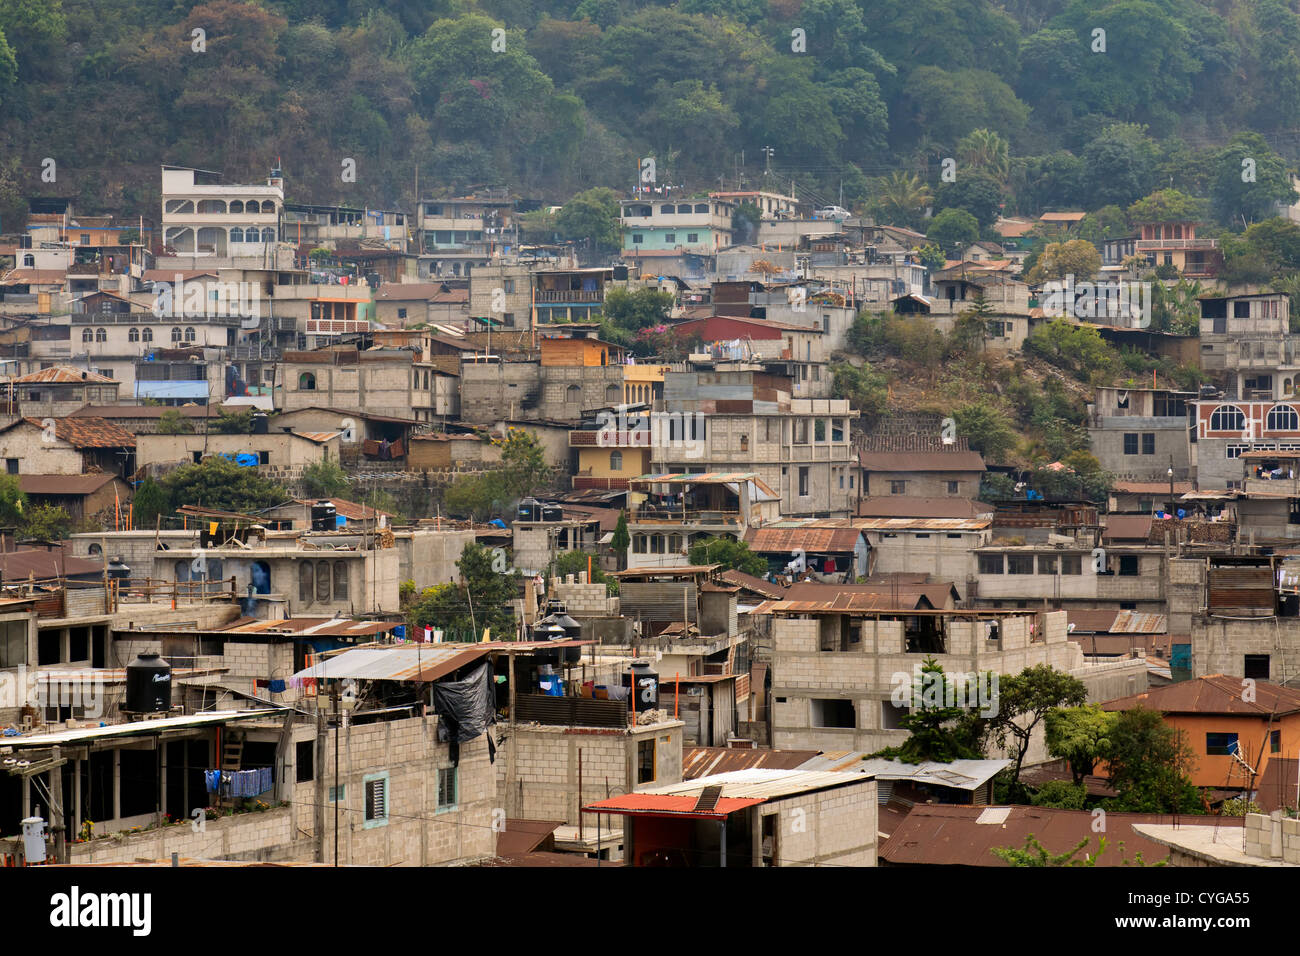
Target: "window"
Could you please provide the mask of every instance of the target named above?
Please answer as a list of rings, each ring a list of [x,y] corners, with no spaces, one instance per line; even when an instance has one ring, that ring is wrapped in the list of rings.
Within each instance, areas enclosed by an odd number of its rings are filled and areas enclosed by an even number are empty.
[[[93,341],[94,335],[93,329],[88,327],[82,330],[82,343],[88,343]]]
[[[655,751],[655,741],[651,739],[637,742],[637,780],[638,784],[653,782],[656,778]]]
[[[19,475],[19,466],[20,460],[16,458],[7,458],[5,462],[6,468],[6,472],[11,475]],[[96,544],[94,547],[98,547]]]
[[[106,342],[107,336],[105,328],[97,328],[95,331],[95,341],[99,343]]]
[[[235,226],[230,229],[229,236],[229,241],[232,243],[240,243],[244,242],[244,235],[242,227]]]
[[[259,465],[266,465],[270,463],[269,458],[269,451],[264,450],[257,452],[259,459]]]
[[[142,342],[153,342],[153,332],[151,328],[145,327],[142,331]]]
[[[1281,753],[1281,747],[1280,730],[1272,730],[1269,734],[1270,753]]]
[[[799,497],[807,497],[809,494],[809,475],[810,469],[806,466],[800,466],[798,474]]]
[[[895,495],[902,495],[906,494],[906,486],[907,482],[904,480],[890,480],[890,494]]]
[[[1018,554],[1015,553],[1007,555],[1007,573],[1024,575],[1033,574],[1034,562],[1034,556],[1027,554]]]
[[[456,767],[438,769],[438,797],[437,808],[438,812],[455,809],[458,802],[458,773]]]
[[[365,795],[364,818],[364,825],[365,829],[386,825],[388,821],[388,793],[389,775],[385,773],[366,775],[363,779]]]
[[[171,340],[174,344],[182,341],[182,330],[176,326],[171,329]]]
[[[318,602],[325,603],[330,601],[331,577],[331,571],[330,562],[322,560],[316,562],[315,574],[316,578],[316,598]]]
[[[503,291],[507,294],[514,294],[516,290],[516,280],[512,278],[507,278],[503,280]]]
[[[196,330],[192,327],[186,327],[184,334],[184,341],[189,342],[194,342],[196,339]]]
[[[10,668],[28,664],[28,626],[26,621],[8,621],[0,624],[0,668]]]
[[[666,243],[675,243],[676,239],[675,233],[666,233],[664,238]]]
[[[1229,755],[1238,751],[1238,733],[1206,733],[1206,755]]]
[[[298,783],[314,781],[314,741],[307,740],[295,743],[295,779]]]
[[[311,604],[315,593],[313,564],[309,561],[304,561],[299,566],[299,602],[305,605]]]
[[[1038,558],[1038,574],[1056,574],[1058,564],[1056,555],[1040,555]]]
[[[299,375],[298,382],[298,390],[316,390],[316,377],[313,373],[304,372]]]
[[[633,536],[633,552],[643,554],[647,552],[647,536],[641,534]]]
[[[856,727],[854,701],[846,699],[811,699],[811,726],[818,728],[829,728],[852,729]]]
[[[623,466],[623,457],[621,451],[615,451],[610,454],[610,464],[609,466],[612,471],[620,471]]]
[[[1003,574],[1003,555],[999,553],[997,554],[979,554],[977,558],[978,569],[978,573],[983,574]]]
[[[1143,455],[1155,455],[1155,433],[1142,433],[1141,439]]]
[[[642,244],[643,240],[642,234],[632,234],[632,244]]]
[[[1241,409],[1234,405],[1222,405],[1215,408],[1211,416],[1209,430],[1219,432],[1234,432],[1241,433],[1245,427],[1245,419]]]
[[[1267,413],[1266,428],[1270,431],[1300,431],[1300,417],[1293,406],[1287,405],[1276,405]]]
[[[1268,680],[1270,676],[1270,654],[1249,654],[1244,657],[1243,677]]]
[[[698,233],[687,233],[687,243],[691,244],[695,244],[699,242]]]
[[[333,598],[335,602],[348,600],[348,564],[344,561],[335,561],[333,569]]]
[[[139,341],[140,335],[140,329],[133,327],[128,330],[128,341],[133,343]]]
[[[947,481],[947,493],[950,495],[959,495],[960,481]]]
[[[407,318],[407,308],[398,308],[397,313],[398,318],[403,320]]]
[[[824,442],[826,439],[826,421],[821,418],[814,420],[814,440],[817,442]]]
[[[1122,576],[1137,576],[1139,572],[1139,559],[1137,555],[1121,555],[1119,558],[1119,569],[1118,573]]]
[[[1124,433],[1123,438],[1123,454],[1128,455],[1134,455],[1138,454],[1139,442],[1139,437],[1138,433]]]

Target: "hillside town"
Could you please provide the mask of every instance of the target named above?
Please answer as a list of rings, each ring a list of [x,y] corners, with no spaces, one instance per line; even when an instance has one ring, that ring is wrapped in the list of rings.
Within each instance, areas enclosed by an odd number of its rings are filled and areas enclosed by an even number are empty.
[[[798,196],[790,184],[697,193],[640,180],[609,212],[619,248],[521,239],[522,200],[501,186],[389,210],[287,201],[291,170],[241,185],[195,168],[161,167],[161,205],[126,216],[87,214],[72,199],[33,194],[20,231],[0,237],[1,460],[0,491],[0,853],[7,865],[182,863],[501,867],[1116,866],[1300,866],[1300,398],[1300,363],[1285,289],[1219,280],[1224,254],[1193,222],[1138,221],[1102,249],[1068,237],[1084,211],[996,221],[992,239],[937,250],[925,233]],[[1044,412],[1017,424],[977,398],[934,387],[936,367],[1018,370]],[[1075,242],[1092,248],[1096,268],[1045,273],[1044,258],[1081,262]],[[1170,321],[1169,293],[1193,278],[1199,290]],[[1029,234],[1060,237],[1025,268]],[[911,369],[886,386],[879,368]]]

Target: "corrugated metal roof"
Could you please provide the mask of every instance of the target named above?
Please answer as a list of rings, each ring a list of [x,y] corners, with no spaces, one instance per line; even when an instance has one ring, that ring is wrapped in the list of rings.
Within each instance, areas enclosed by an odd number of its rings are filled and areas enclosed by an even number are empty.
[[[61,365],[56,365],[49,368],[41,369],[13,379],[11,384],[113,384],[117,381],[92,371]]]
[[[1271,715],[1284,715],[1300,711],[1300,691],[1261,680],[1254,681],[1254,700],[1243,700],[1243,678],[1216,674],[1149,689],[1144,693],[1116,699],[1102,703],[1103,710],[1120,711],[1141,707],[1169,714],[1201,714],[1249,716],[1265,718]]]
[[[879,780],[902,781],[973,791],[991,779],[1000,771],[1011,764],[1011,760],[1001,759],[979,760],[957,760],[946,763],[927,761],[917,764],[908,764],[901,761],[870,757],[866,751],[826,752],[809,760],[798,769],[805,770],[829,770],[870,774]]]
[[[197,714],[123,723],[108,726],[65,730],[42,734],[2,738],[4,746],[25,747],[43,747],[58,746],[104,738],[149,735],[166,731],[223,723],[239,719],[247,719],[282,713],[285,708],[266,708],[257,710],[204,712]]]
[[[17,476],[21,491],[30,495],[74,496],[91,494],[107,484],[117,479],[115,475],[107,473],[95,473],[76,475],[40,474],[24,474]]]
[[[681,796],[642,792],[616,796],[587,805],[584,810],[623,814],[665,815],[717,819],[723,819],[733,812],[763,803],[764,799],[724,797],[718,799],[712,811],[696,811],[698,796]]]
[[[836,552],[849,553],[855,551],[862,537],[862,530],[854,528],[828,528],[809,526],[795,528],[765,527],[748,529],[744,539],[752,551],[762,553],[776,552],[789,555],[796,549],[814,553]]]
[[[866,531],[980,531],[992,526],[992,518],[858,518],[854,523],[860,529]]]
[[[1109,628],[1112,633],[1163,633],[1167,632],[1166,616],[1162,614],[1142,613],[1131,610],[1120,610]]]
[[[990,516],[995,512],[993,506],[963,498],[946,498],[896,495],[867,497],[859,502],[856,513],[859,517],[872,518],[918,518],[967,519]]]
[[[341,679],[348,678],[378,680],[429,682],[476,661],[490,652],[488,645],[433,643],[421,643],[379,648],[357,648],[321,660],[316,664],[293,675],[294,678]]]
[[[76,448],[134,448],[136,444],[135,436],[120,426],[101,418],[84,416],[75,418],[69,417],[53,419],[56,437],[67,442]],[[26,416],[23,421],[37,428],[44,428],[44,419]]]
[[[287,619],[259,620],[225,629],[223,633],[268,633],[298,636],[372,636],[390,632],[395,628],[401,626],[400,622],[373,622],[334,618],[291,618]]]
[[[1030,833],[1052,854],[1067,852],[1086,838],[1091,842],[1075,859],[1082,859],[1085,853],[1097,854],[1099,842],[1091,812],[1027,806],[1000,808],[942,805],[917,805],[880,848],[880,859],[896,864],[930,864],[987,867],[1005,867],[1011,865],[991,853],[993,848],[1021,849]],[[1173,819],[1162,815],[1107,812],[1107,850],[1096,859],[1099,866],[1131,865],[1139,852],[1148,865],[1164,860],[1169,851],[1132,830],[1132,824],[1165,822]],[[1006,819],[995,823],[988,809],[1007,809]],[[1226,825],[1240,825],[1242,818],[1216,818]],[[1115,847],[1123,841],[1123,854]],[[978,822],[983,815],[988,822]]]
[[[705,776],[758,767],[772,769],[795,769],[819,754],[815,750],[775,750],[763,748],[740,749],[736,748],[692,747],[686,749],[683,755],[682,777],[687,780]]]
[[[751,799],[761,802],[858,782],[856,776],[830,771],[810,771],[799,769],[781,769],[761,767],[743,769],[701,777],[691,780],[657,786],[640,791],[638,795],[665,795],[697,797],[706,787],[721,786],[723,798]]]

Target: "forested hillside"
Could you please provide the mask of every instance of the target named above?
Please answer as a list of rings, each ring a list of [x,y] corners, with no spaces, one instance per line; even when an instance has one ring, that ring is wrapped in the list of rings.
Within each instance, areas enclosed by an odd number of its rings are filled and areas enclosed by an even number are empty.
[[[735,180],[743,156],[751,185],[763,174],[765,146],[776,174],[851,205],[903,194],[895,219],[916,214],[906,190],[925,183],[940,190],[937,204],[1032,214],[1050,207],[1125,206],[1164,186],[1203,196],[1245,156],[1274,173],[1300,149],[1300,14],[1285,0],[684,0],[671,4],[624,0],[224,0],[201,4],[156,0],[4,0],[0,7],[0,193],[74,195],[83,208],[129,212],[153,205],[162,161],[221,170],[233,181],[262,177],[279,156],[292,200],[409,204],[416,187],[452,191],[483,183],[507,184],[519,195],[557,201],[592,185],[630,186],[639,155],[656,155],[660,179],[700,189]],[[1216,211],[1223,223],[1264,218],[1271,186]],[[947,156],[980,170],[941,184],[939,166]],[[340,181],[345,157],[357,162],[356,184]],[[46,156],[58,163],[54,185],[40,179]]]

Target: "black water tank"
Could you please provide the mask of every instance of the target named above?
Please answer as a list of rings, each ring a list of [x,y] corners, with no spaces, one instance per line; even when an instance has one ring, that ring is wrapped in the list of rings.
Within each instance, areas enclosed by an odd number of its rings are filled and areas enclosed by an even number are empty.
[[[626,281],[629,276],[629,270],[627,265],[615,265],[613,268],[612,278],[616,281]]]
[[[541,520],[541,505],[536,499],[530,497],[519,500],[518,511],[517,520],[528,522]]]
[[[541,507],[541,521],[563,521],[563,511],[562,507],[554,505],[545,505]]]
[[[635,708],[638,713],[657,708],[659,701],[657,672],[653,669],[648,661],[638,660],[632,662],[628,670],[622,676],[622,686],[631,688],[629,695],[629,709]]]
[[[256,412],[252,418],[252,434],[264,435],[269,433],[269,420],[267,415],[263,412]]]
[[[142,653],[126,667],[126,700],[124,710],[131,713],[147,713],[168,712],[171,708],[171,666],[156,653]]]
[[[114,557],[109,563],[106,571],[107,575],[110,579],[122,580],[129,579],[131,574],[131,569],[124,563],[120,557]]]
[[[334,504],[328,499],[316,501],[310,508],[311,528],[314,531],[328,531],[335,530],[337,526],[337,510]]]

